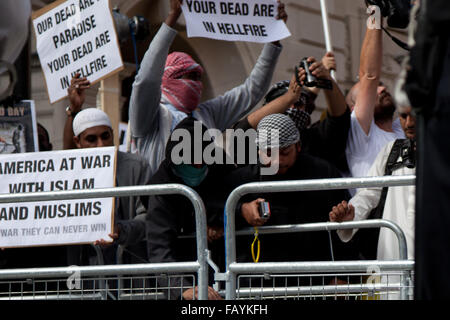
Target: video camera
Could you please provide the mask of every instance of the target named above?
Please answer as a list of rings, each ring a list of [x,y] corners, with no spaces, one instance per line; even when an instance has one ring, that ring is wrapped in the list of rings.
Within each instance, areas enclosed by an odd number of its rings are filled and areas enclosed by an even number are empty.
[[[268,202],[267,202],[264,201],[259,203],[259,214],[262,219],[267,219],[269,218],[271,213],[270,212],[270,207]]]
[[[123,43],[133,34],[136,40],[143,40],[150,34],[150,30],[149,21],[145,18],[141,16],[136,16],[129,18],[125,15],[120,13],[118,8],[114,8],[112,11],[115,25],[118,37],[120,42]]]
[[[412,7],[411,0],[366,0],[366,5],[375,5],[379,7],[383,17],[387,17],[387,23],[389,27],[402,29],[407,28],[409,23],[410,17],[410,12]]]
[[[416,162],[415,154],[416,154],[415,150],[416,146],[415,140],[407,139],[406,139],[400,151],[400,154],[402,159],[402,163],[408,168],[415,168]]]
[[[300,68],[304,69],[306,74],[306,78],[304,82],[305,87],[315,87],[330,90],[332,90],[332,83],[330,80],[326,79],[321,79],[316,77],[310,72],[309,68],[311,64],[311,63],[308,62],[306,57],[300,61],[299,66],[295,66],[294,71],[295,69],[295,75],[297,84],[301,87],[301,84],[298,75],[298,68]]]

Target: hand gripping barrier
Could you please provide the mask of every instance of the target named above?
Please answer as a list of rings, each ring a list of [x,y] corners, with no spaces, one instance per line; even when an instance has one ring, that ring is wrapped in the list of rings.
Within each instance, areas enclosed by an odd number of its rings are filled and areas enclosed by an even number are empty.
[[[0,194],[0,203],[9,203],[74,199],[102,198],[143,195],[158,195],[177,194],[185,196],[190,199],[195,211],[196,223],[197,261],[189,262],[160,263],[100,266],[86,266],[24,269],[0,270],[0,280],[8,279],[64,277],[75,272],[84,276],[107,275],[141,275],[153,272],[173,273],[178,272],[197,272],[198,278],[198,296],[199,300],[206,300],[208,296],[208,258],[206,213],[203,201],[197,193],[192,189],[184,185],[178,184],[162,184],[160,185],[136,186],[83,190],[13,194]]]
[[[402,176],[324,179],[291,181],[248,183],[237,188],[229,195],[226,205],[226,273],[224,277],[226,284],[226,299],[231,300],[236,299],[236,274],[244,272],[248,273],[281,272],[291,273],[298,272],[316,272],[339,271],[358,272],[365,271],[368,267],[373,266],[374,261],[348,261],[326,262],[296,262],[274,263],[236,263],[236,245],[235,212],[239,199],[249,193],[264,193],[324,190],[359,188],[366,187],[403,186],[414,185],[416,176],[409,176]],[[393,270],[411,271],[414,263],[407,260],[407,249],[406,240],[402,230],[393,222],[385,220],[366,221],[339,223],[318,223],[299,225],[289,225],[265,227],[259,227],[259,233],[298,232],[362,228],[383,227],[389,228],[396,234],[399,244],[399,261],[376,261],[377,266],[386,271]],[[407,293],[407,277],[402,277],[403,284],[400,293],[402,299],[406,299]],[[253,230],[239,231],[240,234],[252,234]]]

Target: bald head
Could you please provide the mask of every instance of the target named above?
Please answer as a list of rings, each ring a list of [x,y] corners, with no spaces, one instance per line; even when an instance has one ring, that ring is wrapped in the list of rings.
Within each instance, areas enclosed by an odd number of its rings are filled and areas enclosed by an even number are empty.
[[[374,116],[375,121],[381,121],[389,119],[392,119],[395,111],[395,105],[394,101],[392,97],[388,91],[386,86],[384,83],[380,82],[377,88],[377,95],[375,103]],[[352,111],[354,109],[358,95],[360,91],[360,82],[357,82],[349,91],[346,97],[346,102]]]
[[[349,107],[351,111],[353,111],[355,104],[357,95],[359,91],[360,84],[358,81],[349,91],[346,96],[346,102]]]

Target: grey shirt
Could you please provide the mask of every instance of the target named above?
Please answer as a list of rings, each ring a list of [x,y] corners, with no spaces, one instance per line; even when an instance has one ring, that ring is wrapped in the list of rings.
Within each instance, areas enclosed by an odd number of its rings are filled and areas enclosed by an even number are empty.
[[[134,81],[131,95],[129,116],[131,125],[131,131],[139,154],[149,161],[151,175],[155,173],[165,156],[166,144],[174,127],[187,115],[170,106],[161,103],[161,85],[166,59],[171,45],[178,32],[163,23],[158,32],[153,39],[141,63],[140,69]],[[197,109],[191,115],[203,123],[207,128],[223,131],[228,128],[248,113],[263,98],[270,86],[274,70],[282,47],[270,43],[265,45],[251,73],[244,83],[213,99],[200,103]]]

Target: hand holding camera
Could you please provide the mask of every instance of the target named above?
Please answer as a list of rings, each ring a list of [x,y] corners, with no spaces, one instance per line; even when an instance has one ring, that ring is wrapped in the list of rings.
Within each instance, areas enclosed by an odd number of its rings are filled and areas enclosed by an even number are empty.
[[[312,57],[307,58],[303,58],[300,62],[299,66],[295,66],[295,73],[298,85],[304,85],[308,87],[315,87],[330,90],[332,90],[332,83],[330,74],[321,61],[317,61]]]
[[[366,0],[366,6],[375,5],[379,7],[381,12],[382,16],[387,18],[387,23],[389,27],[395,28],[399,28],[403,29],[408,27],[410,16],[410,12],[412,7],[411,0]]]
[[[243,203],[241,207],[241,214],[246,221],[252,226],[256,227],[264,225],[267,221],[270,216],[270,207],[266,201],[261,198],[256,199],[250,202]]]
[[[259,203],[259,214],[261,219],[267,219],[269,218],[271,213],[270,210],[270,206],[268,202],[264,201],[260,202]]]

